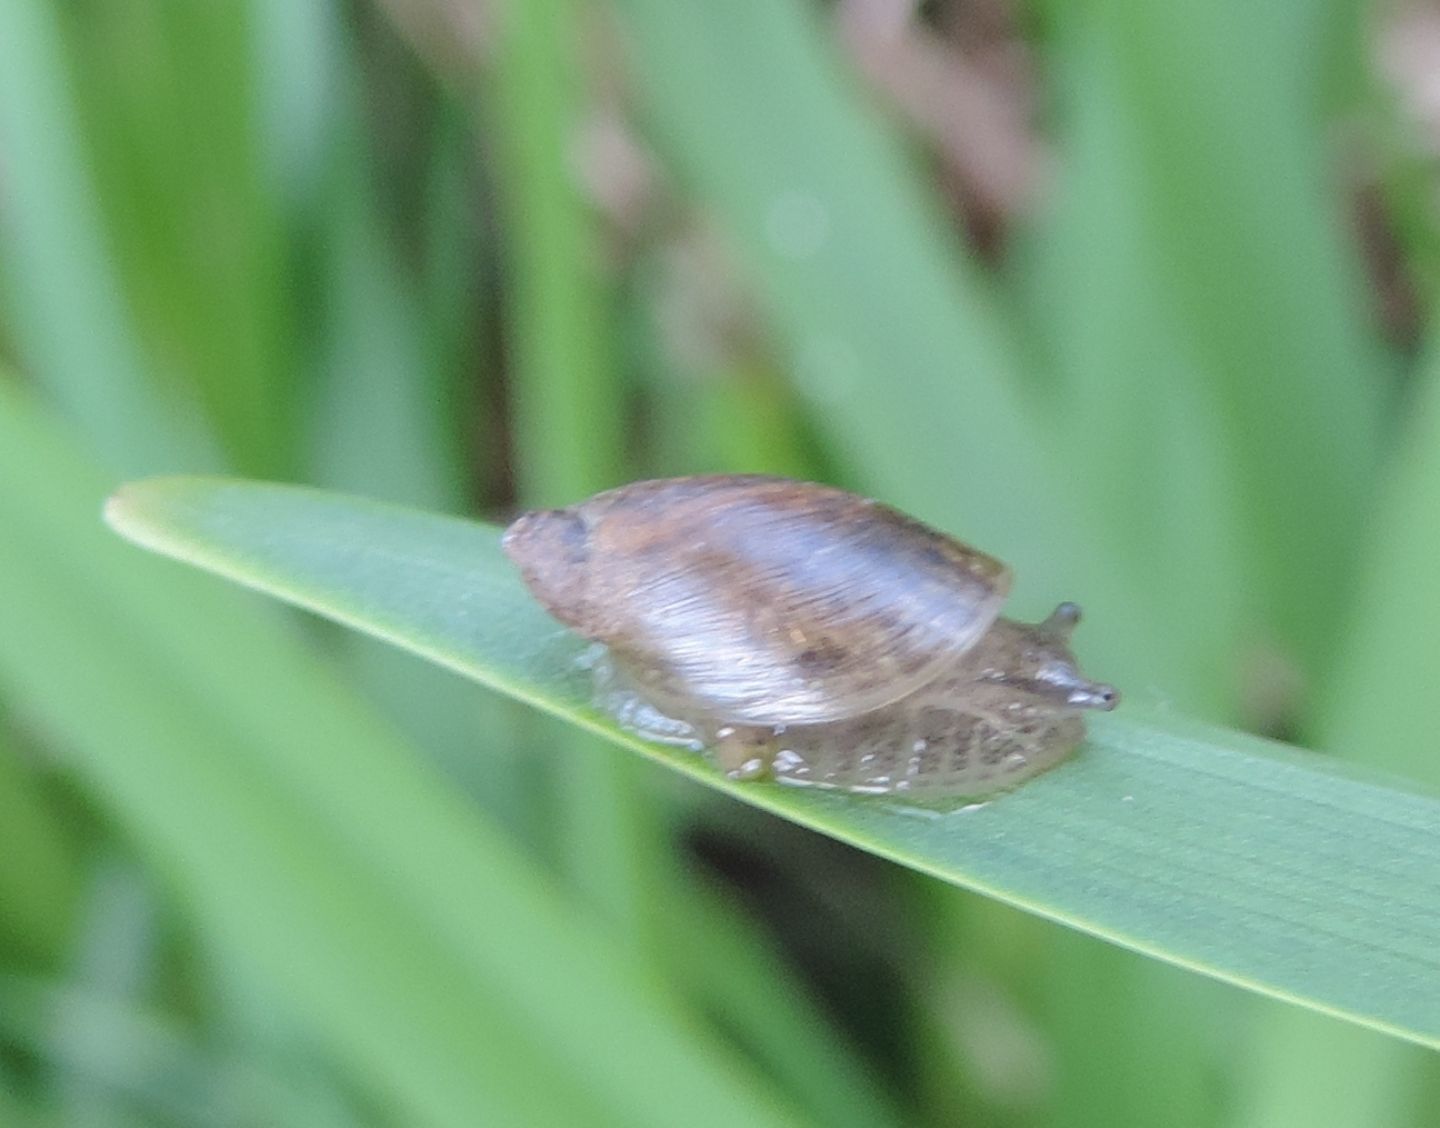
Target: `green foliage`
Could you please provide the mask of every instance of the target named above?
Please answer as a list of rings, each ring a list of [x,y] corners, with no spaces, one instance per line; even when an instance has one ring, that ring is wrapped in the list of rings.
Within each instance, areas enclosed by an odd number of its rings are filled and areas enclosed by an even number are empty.
[[[354,626],[610,738],[726,792],[892,860],[1192,968],[1440,1046],[1440,977],[1431,958],[1440,943],[1440,801],[1324,759],[1167,715],[1101,718],[1078,758],[984,807],[916,807],[893,801],[730,781],[695,754],[637,740],[595,710],[584,674],[584,643],[556,626],[525,592],[490,528],[334,494],[221,479],[171,478],[128,485],[106,505],[110,524],[140,544]]]
[[[1440,623],[1440,354],[1434,346],[1437,151],[1403,72],[1434,73],[1409,14],[1307,0],[1031,5],[928,4],[893,26],[866,0],[473,4],[349,0],[6,0],[0,27],[0,1122],[23,1124],[802,1123],[1026,1126],[1427,1125],[1440,1084],[1433,1051],[1139,956],[1122,945],[1431,1044],[1437,1035],[1435,804],[1414,786],[1440,784],[1433,718]],[[490,521],[636,477],[696,470],[772,470],[837,481],[908,508],[1011,562],[1022,617],[1079,599],[1084,663],[1127,695],[1075,761],[980,810],[928,819],[879,802],[725,783],[698,759],[640,746],[591,711],[562,634],[520,593],[484,527],[311,495],[218,485],[133,493],[124,520],[297,601],[380,632],[561,716],[544,717],[389,644],[313,623],[123,545],[99,523],[100,501],[126,478],[167,473],[267,476]],[[1042,170],[1026,197],[977,206],[962,166],[1006,157],[990,124],[1028,132]],[[1325,761],[1213,724],[1299,737]],[[1015,112],[971,119],[977,89]]]

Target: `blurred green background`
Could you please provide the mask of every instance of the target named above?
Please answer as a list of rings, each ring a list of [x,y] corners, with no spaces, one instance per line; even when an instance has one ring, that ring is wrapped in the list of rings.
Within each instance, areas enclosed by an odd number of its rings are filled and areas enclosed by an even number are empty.
[[[1430,328],[1440,291],[1440,8],[1302,0],[1250,3],[699,0],[0,0],[0,1125],[644,1124],[1418,1126],[1436,1123],[1440,1070],[1427,1051],[1160,965],[895,868],[677,781],[395,651],[291,615],[125,546],[99,525],[99,502],[123,478],[158,472],[219,472],[303,482],[496,520],[638,477],[733,469],[834,480],[911,510],[1013,563],[1021,616],[1079,599],[1086,668],[1123,688],[1130,708],[1194,713],[1440,784],[1432,705],[1440,680],[1440,361]]]

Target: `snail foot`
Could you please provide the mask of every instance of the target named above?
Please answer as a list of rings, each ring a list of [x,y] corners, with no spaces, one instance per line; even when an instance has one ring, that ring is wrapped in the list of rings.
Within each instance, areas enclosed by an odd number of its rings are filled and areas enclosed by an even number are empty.
[[[711,753],[716,763],[730,779],[747,782],[769,777],[777,749],[774,733],[768,728],[726,725],[717,730],[711,748]]]

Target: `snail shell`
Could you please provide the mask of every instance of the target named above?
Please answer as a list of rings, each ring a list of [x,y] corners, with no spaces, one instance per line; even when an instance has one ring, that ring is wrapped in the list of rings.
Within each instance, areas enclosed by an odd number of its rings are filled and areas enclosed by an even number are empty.
[[[1010,571],[998,561],[879,503],[830,487],[761,476],[713,476],[639,482],[597,495],[573,507],[525,513],[508,528],[503,543],[534,595],[562,622],[609,649],[601,674],[602,698],[629,725],[657,738],[704,743],[737,776],[772,773],[783,780],[865,791],[978,785],[986,762],[1005,786],[1006,759],[1021,756],[1026,766],[1072,749],[1083,733],[1077,709],[1113,706],[1114,690],[1083,680],[1066,645],[1079,611],[1066,604],[1044,624],[1028,627],[998,617],[1010,585]]]

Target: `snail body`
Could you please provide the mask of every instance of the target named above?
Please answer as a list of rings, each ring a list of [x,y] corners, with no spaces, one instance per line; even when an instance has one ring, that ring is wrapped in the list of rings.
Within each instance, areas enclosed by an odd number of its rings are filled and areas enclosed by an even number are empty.
[[[1000,618],[1011,572],[1000,562],[884,505],[832,487],[742,474],[635,482],[568,508],[525,513],[507,529],[503,545],[537,599],[561,622],[607,648],[597,676],[602,702],[628,726],[657,739],[705,745],[732,775],[862,791],[942,791],[975,795],[1012,785],[1066,756],[1083,738],[1082,709],[1114,707],[1115,691],[1083,678],[1067,645],[1079,611],[1066,603],[1040,625]]]

